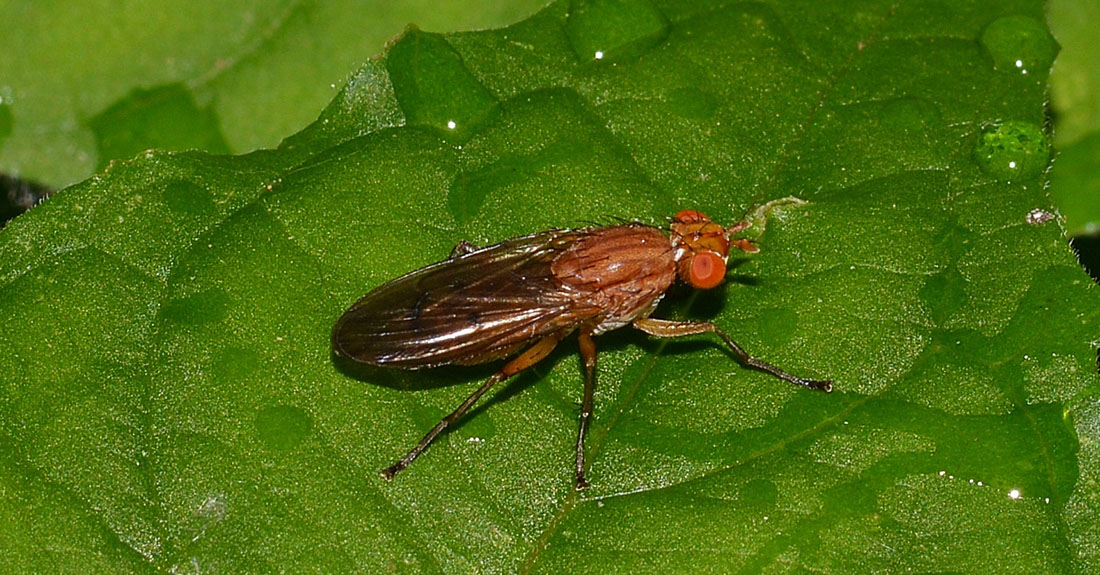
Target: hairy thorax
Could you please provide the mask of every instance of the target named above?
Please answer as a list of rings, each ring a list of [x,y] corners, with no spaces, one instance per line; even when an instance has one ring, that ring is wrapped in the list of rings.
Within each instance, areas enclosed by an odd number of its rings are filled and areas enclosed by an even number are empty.
[[[605,311],[593,323],[594,333],[600,333],[623,326],[638,318],[648,316],[676,277],[673,249],[669,239],[658,229],[640,223],[623,226],[595,229],[577,239],[569,248],[554,259],[551,266],[552,274],[579,303],[593,305]]]

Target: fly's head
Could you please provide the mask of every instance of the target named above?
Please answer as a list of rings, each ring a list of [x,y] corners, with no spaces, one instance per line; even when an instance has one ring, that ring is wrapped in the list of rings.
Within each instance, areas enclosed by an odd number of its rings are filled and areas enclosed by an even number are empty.
[[[746,239],[738,239],[730,240],[730,236],[743,230],[750,225],[747,221],[740,222],[727,229],[712,221],[703,213],[693,210],[682,210],[675,215],[671,224],[670,238],[674,249],[674,257],[679,277],[697,289],[709,289],[719,285],[724,278],[730,246],[755,254],[759,249]]]

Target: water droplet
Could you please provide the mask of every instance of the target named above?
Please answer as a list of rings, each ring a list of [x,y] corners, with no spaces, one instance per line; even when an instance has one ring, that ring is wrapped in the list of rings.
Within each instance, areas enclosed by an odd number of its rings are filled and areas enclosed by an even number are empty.
[[[575,0],[570,7],[566,26],[569,40],[575,52],[582,61],[618,61],[639,56],[642,52],[663,41],[668,35],[668,20],[649,0]]]
[[[1051,153],[1051,144],[1040,128],[1030,123],[1017,121],[1009,121],[988,126],[981,131],[975,151],[975,158],[983,172],[999,181],[1008,182],[1029,180],[1038,176],[1044,172],[1049,164]]]
[[[432,126],[447,133],[449,138],[457,138],[461,141],[472,135],[474,129],[490,116],[497,102],[493,95],[472,75],[459,54],[441,35],[423,32],[411,26],[397,43],[392,45],[387,55],[386,65],[396,98],[409,124]]]
[[[302,408],[286,405],[278,405],[265,408],[258,412],[254,423],[257,435],[264,445],[274,450],[283,451],[291,449],[297,445],[311,433],[312,427],[312,419]]]
[[[991,23],[983,32],[980,40],[982,45],[993,60],[996,69],[1021,74],[1035,74],[1044,75],[1048,73],[1058,51],[1058,46],[1044,24],[1029,17],[1016,15],[999,18]]]

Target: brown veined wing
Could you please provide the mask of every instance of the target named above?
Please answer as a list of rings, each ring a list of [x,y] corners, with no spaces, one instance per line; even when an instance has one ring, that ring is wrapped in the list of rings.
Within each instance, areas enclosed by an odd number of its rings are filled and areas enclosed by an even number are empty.
[[[538,337],[561,331],[569,331],[600,313],[599,307],[579,303],[563,290],[551,271],[552,260],[586,232],[580,231],[552,230],[515,239],[436,263],[404,275],[369,292],[347,310],[334,327],[332,337],[333,348],[340,354],[368,364],[409,369],[427,368],[447,364],[475,364],[502,358],[534,342]]]

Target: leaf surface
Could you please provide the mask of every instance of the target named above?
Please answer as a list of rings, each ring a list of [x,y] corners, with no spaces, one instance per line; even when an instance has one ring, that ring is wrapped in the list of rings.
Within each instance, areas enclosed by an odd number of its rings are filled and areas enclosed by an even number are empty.
[[[1100,564],[1097,350],[1098,292],[1072,258],[1043,189],[1050,150],[1043,128],[1046,75],[1055,48],[1034,43],[1045,30],[1041,3],[655,3],[636,1],[558,3],[507,29],[441,36],[411,29],[380,59],[365,63],[316,122],[275,149],[241,156],[154,152],[113,166],[14,221],[0,235],[0,306],[4,311],[0,433],[4,563],[24,571],[453,572],[1091,572]],[[703,294],[674,289],[656,317],[712,319],[754,354],[800,375],[836,380],[832,395],[797,389],[741,367],[712,340],[660,342],[623,330],[602,336],[595,418],[588,443],[592,490],[575,493],[570,468],[582,379],[573,340],[494,394],[390,484],[377,475],[490,374],[492,366],[415,372],[348,370],[330,357],[329,330],[340,313],[367,289],[444,257],[461,240],[483,245],[543,229],[635,218],[661,226],[677,209],[694,208],[730,224],[767,202],[789,196],[805,201],[768,211],[752,230],[762,253],[735,261],[727,285]]]

